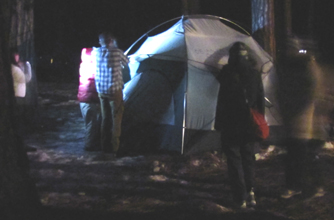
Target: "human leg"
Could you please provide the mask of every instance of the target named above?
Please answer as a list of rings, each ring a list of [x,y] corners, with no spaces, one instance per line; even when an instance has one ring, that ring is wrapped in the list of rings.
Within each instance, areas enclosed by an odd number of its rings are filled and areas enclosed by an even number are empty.
[[[100,109],[99,104],[95,103],[83,103],[83,101],[80,105],[81,112],[84,120],[85,126],[85,150],[90,151],[97,151],[101,150],[100,139],[100,119]]]
[[[110,101],[108,97],[102,94],[99,94],[101,109],[101,145],[103,152],[110,152],[112,148],[111,143],[111,122],[112,124],[111,110]]]
[[[286,143],[287,151],[285,162],[285,175],[286,189],[280,197],[287,199],[302,193],[304,173],[305,171],[305,163],[307,147],[307,143],[305,140],[294,138],[289,138]]]
[[[27,128],[25,121],[25,111],[24,98],[20,97],[16,97],[15,101],[16,101],[15,105],[14,106],[14,125],[16,126],[16,130],[19,136],[23,139],[26,134],[26,126]]]
[[[312,196],[315,194],[321,194],[318,190],[323,191],[324,177],[323,173],[324,167],[323,168],[324,164],[323,162],[324,161],[319,158],[321,156],[318,151],[324,146],[325,142],[325,141],[317,139],[313,139],[308,142],[306,156],[305,165],[304,169],[305,169],[304,185],[304,189],[303,194],[305,194],[308,196]]]
[[[255,162],[254,147],[255,143],[250,143],[243,145],[240,150],[241,155],[242,159],[242,165],[244,173],[244,175],[246,190],[248,192],[250,192],[254,186],[254,178]]]
[[[116,153],[119,149],[120,143],[121,129],[121,125],[124,109],[123,99],[123,95],[122,90],[120,90],[115,93],[113,101],[110,104],[112,108],[112,140],[111,140],[113,148],[113,152]]]
[[[245,187],[247,195],[246,199],[247,205],[248,206],[255,206],[256,204],[255,195],[253,190],[254,186],[255,166],[255,157],[254,148],[256,143],[247,143],[249,144],[242,145],[240,150],[242,159],[242,165],[244,173]]]
[[[289,189],[296,190],[300,190],[302,189],[304,170],[305,160],[306,158],[307,142],[303,140],[297,139],[289,139],[287,145],[286,165],[285,167],[286,183],[286,187]]]
[[[25,144],[25,138],[27,134],[27,130],[29,126],[27,126],[26,121],[26,117],[25,111],[26,109],[24,103],[24,98],[20,97],[16,97],[16,102],[14,106],[14,119],[13,123],[16,135],[17,140],[21,143],[23,147],[26,152],[32,152],[37,150],[36,148]]]
[[[244,177],[244,173],[242,165],[242,158],[240,152],[240,146],[236,144],[232,144],[234,145],[225,145],[223,148],[225,154],[227,159],[228,174],[234,201],[238,206],[243,204],[246,198],[246,190]]]

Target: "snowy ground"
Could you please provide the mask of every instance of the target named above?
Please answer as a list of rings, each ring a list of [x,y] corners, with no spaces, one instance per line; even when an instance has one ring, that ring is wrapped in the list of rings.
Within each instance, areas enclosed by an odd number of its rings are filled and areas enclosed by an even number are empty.
[[[272,146],[260,152],[257,157],[256,186],[255,190],[258,203],[257,209],[243,212],[229,208],[231,197],[227,180],[227,171],[224,156],[218,153],[210,152],[199,155],[184,156],[160,155],[140,155],[133,157],[109,158],[97,153],[91,153],[83,151],[83,124],[78,103],[76,99],[77,85],[73,83],[39,83],[40,108],[39,113],[40,120],[36,121],[36,130],[26,138],[26,143],[37,148],[37,152],[28,152],[31,163],[31,174],[35,181],[44,210],[41,215],[50,219],[136,219],[140,218],[155,219],[308,219],[326,220],[334,219],[334,147],[328,143],[319,153],[319,159],[325,179],[324,185],[316,194],[301,196],[287,200],[280,199],[279,194],[283,189],[284,182],[283,159],[284,151],[278,147]]]

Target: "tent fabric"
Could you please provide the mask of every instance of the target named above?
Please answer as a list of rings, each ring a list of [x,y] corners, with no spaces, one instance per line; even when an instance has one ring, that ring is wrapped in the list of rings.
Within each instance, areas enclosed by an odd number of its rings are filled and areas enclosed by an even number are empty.
[[[271,62],[271,58],[256,42],[252,37],[233,29],[220,21],[220,18],[211,16],[197,16],[193,17],[183,17],[167,30],[154,36],[148,37],[134,54],[130,55],[130,60],[129,64],[131,79],[125,86],[124,91],[125,108],[123,124],[124,130],[123,135],[125,139],[138,138],[137,132],[141,138],[160,129],[164,130],[166,135],[173,135],[164,139],[164,133],[159,133],[160,138],[150,136],[146,139],[158,139],[154,144],[161,149],[173,149],[182,153],[195,152],[220,148],[219,140],[219,134],[214,129],[215,114],[219,85],[216,77],[223,65],[227,64],[229,48],[237,41],[245,42],[250,48],[257,62],[259,71],[263,72],[263,65]],[[154,131],[149,129],[141,133],[130,128],[138,127],[142,131],[146,129],[148,124],[155,124]],[[170,141],[176,136],[178,141]],[[135,133],[130,134],[130,130]],[[164,140],[169,140],[167,144]]]
[[[143,43],[139,49],[132,57],[138,61],[151,57],[158,59],[169,60],[182,61],[186,61],[186,49],[184,39],[184,31],[182,23],[182,19],[172,27],[166,31],[152,37],[148,37],[146,41]]]

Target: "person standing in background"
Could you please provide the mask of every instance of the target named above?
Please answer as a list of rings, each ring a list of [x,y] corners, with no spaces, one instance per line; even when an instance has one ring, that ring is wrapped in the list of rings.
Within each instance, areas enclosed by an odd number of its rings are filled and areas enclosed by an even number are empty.
[[[84,120],[85,126],[85,142],[84,149],[87,151],[101,151],[100,138],[100,134],[101,118],[99,100],[98,94],[96,90],[95,81],[95,70],[93,60],[91,54],[93,48],[83,48],[81,52],[81,62],[79,70],[79,84],[77,97],[80,104],[81,113]]]
[[[285,188],[280,197],[287,199],[301,194],[310,195],[321,189],[323,179],[319,165],[319,159],[317,159],[317,150],[321,148],[325,142],[322,134],[316,135],[314,123],[315,115],[315,104],[319,82],[319,73],[312,68],[316,63],[315,58],[311,53],[303,48],[303,41],[295,36],[291,36],[287,39],[285,51],[278,57],[280,62],[277,69],[278,75],[277,98],[280,112],[282,117],[286,135],[285,144],[287,151],[285,159]],[[311,182],[313,186],[310,186]]]
[[[254,184],[255,160],[254,146],[260,141],[256,134],[257,126],[256,128],[249,108],[256,109],[259,113],[264,114],[264,92],[261,75],[255,68],[255,62],[249,48],[243,42],[235,42],[229,51],[229,57],[228,64],[223,67],[217,78],[220,83],[216,113],[215,125],[215,129],[220,131],[222,147],[227,159],[228,173],[231,188],[234,202],[233,206],[237,208],[250,208],[255,206],[256,202],[253,188]]]
[[[13,80],[14,86],[14,90],[17,103],[20,104],[22,103],[22,98],[26,97],[26,83],[28,83],[31,79],[31,68],[29,63],[28,62],[26,66],[21,62],[20,61],[20,57],[17,49],[12,49],[11,54],[11,69]]]
[[[104,32],[99,35],[99,42],[101,46],[93,49],[93,54],[96,70],[95,81],[98,94],[100,99],[102,120],[101,129],[101,141],[102,151],[116,156],[120,145],[121,125],[124,110],[123,97],[123,90],[124,84],[122,74],[122,68],[128,64],[129,60],[117,46],[116,38],[110,32]]]
[[[22,143],[24,143],[23,138],[26,132],[26,114],[25,101],[24,99],[26,95],[26,85],[31,79],[31,72],[30,63],[26,68],[26,74],[21,68],[22,64],[20,61],[20,57],[17,49],[13,48],[11,50],[11,71],[13,80],[13,84],[15,97],[15,109],[14,114],[15,124],[17,127],[18,137]],[[36,151],[36,148],[23,144],[26,151]]]

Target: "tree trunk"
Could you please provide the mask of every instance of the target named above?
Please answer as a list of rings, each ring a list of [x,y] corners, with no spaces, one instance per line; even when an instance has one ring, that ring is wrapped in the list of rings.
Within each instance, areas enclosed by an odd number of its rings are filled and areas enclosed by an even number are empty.
[[[20,60],[25,62],[27,61],[31,64],[32,70],[32,77],[30,81],[26,85],[26,95],[24,99],[25,111],[26,119],[26,123],[31,126],[35,124],[38,119],[38,97],[37,82],[35,64],[34,37],[33,33],[34,27],[34,21],[33,6],[34,0],[14,0],[15,4],[12,5],[11,23],[10,38],[10,47],[17,47],[20,55]]]
[[[314,40],[315,38],[314,28],[315,22],[315,13],[314,15],[315,2],[314,0],[310,0],[309,13],[308,25],[309,25],[308,27],[309,31],[310,39]]]
[[[199,0],[182,0],[182,14],[185,15],[198,14],[199,12]]]
[[[37,191],[29,175],[29,163],[27,155],[23,148],[23,144],[16,134],[16,127],[14,123],[13,112],[15,110],[14,99],[13,85],[11,73],[9,47],[10,44],[11,16],[13,10],[17,5],[20,0],[1,0],[0,3],[0,88],[1,92],[0,99],[0,213],[1,219],[29,219],[40,206],[39,199],[37,195]]]
[[[284,9],[283,13],[281,12],[284,16],[286,18],[284,19],[285,23],[285,35],[288,36],[292,34],[292,15],[291,10],[292,12],[291,4],[291,0],[285,0],[284,3]]]
[[[252,0],[251,5],[252,3],[252,28],[253,36],[259,43],[273,58],[275,61],[276,55],[276,50],[275,29],[274,4],[274,0]]]

